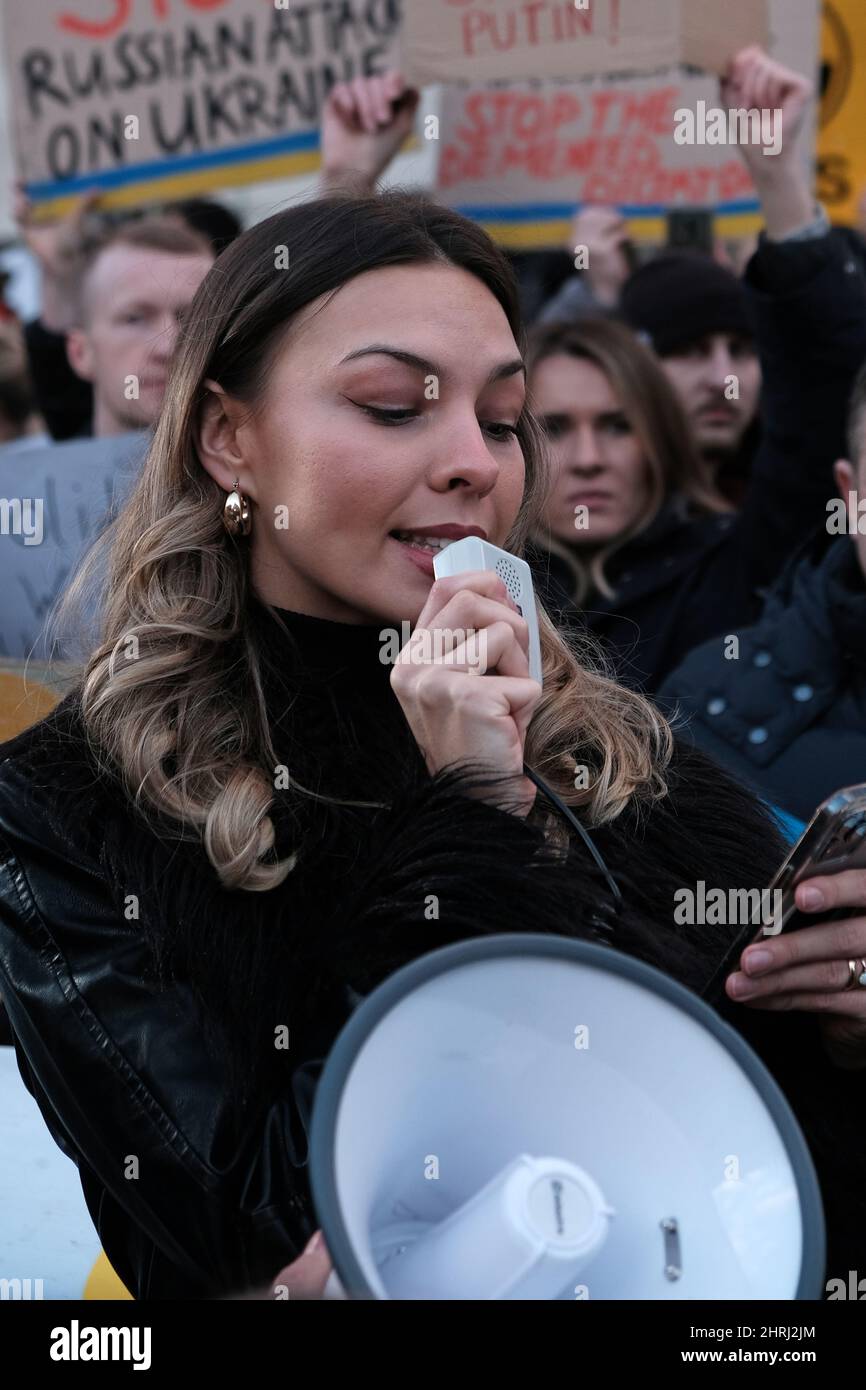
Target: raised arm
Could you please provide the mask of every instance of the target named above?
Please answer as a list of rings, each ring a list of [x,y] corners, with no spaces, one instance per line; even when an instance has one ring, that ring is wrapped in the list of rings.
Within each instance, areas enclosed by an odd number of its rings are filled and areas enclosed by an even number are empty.
[[[336,84],[329,94],[323,111],[321,133],[321,191],[323,195],[337,191],[364,194],[373,192],[379,179],[411,132],[420,95],[416,89],[408,87],[401,73],[393,69],[382,76],[355,79],[351,82]]]
[[[754,586],[770,585],[793,549],[824,521],[826,499],[836,493],[831,472],[835,460],[845,454],[847,403],[856,373],[866,354],[866,282],[844,239],[830,228],[825,212],[813,199],[799,142],[815,89],[808,79],[769,59],[760,49],[751,48],[738,55],[720,89],[724,107],[774,113],[770,138],[738,147],[760,194],[766,227],[744,276],[754,306],[763,376],[762,437],[739,527],[742,564]]]

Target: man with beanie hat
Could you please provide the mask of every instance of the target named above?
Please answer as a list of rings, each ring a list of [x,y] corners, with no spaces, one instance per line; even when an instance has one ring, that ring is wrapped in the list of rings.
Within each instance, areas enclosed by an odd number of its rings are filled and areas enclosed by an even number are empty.
[[[739,451],[757,414],[761,387],[761,363],[757,352],[755,316],[747,289],[731,272],[702,254],[665,255],[638,269],[624,285],[619,306],[624,319],[655,349],[690,418],[698,448],[716,470]]]

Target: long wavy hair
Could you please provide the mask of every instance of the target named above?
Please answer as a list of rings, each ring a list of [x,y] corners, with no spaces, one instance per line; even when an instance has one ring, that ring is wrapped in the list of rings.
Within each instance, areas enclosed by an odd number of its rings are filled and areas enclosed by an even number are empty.
[[[225,888],[264,891],[286,879],[296,858],[273,860],[274,753],[264,692],[262,655],[244,618],[250,587],[248,543],[229,536],[222,521],[226,494],[202,466],[195,444],[207,378],[252,407],[259,398],[293,317],[306,305],[364,272],[387,266],[444,262],[471,272],[501,304],[518,343],[524,349],[515,281],[507,260],[480,227],[418,192],[393,191],[372,197],[328,196],[282,211],[245,232],[220,256],[195,295],[176,348],[163,410],[143,467],[125,504],[85,558],[52,621],[62,626],[84,601],[99,603],[100,625],[79,685],[81,716],[91,749],[120,779],[142,813],[152,812],[180,838],[199,839]],[[661,798],[673,743],[669,727],[648,701],[607,679],[596,652],[570,647],[541,610],[544,691],[526,736],[526,760],[592,825],[614,820],[633,797]],[[527,474],[522,505],[506,545],[518,555],[539,521],[547,479],[542,432],[527,408],[518,425]],[[275,248],[291,247],[290,269],[275,269]],[[575,776],[577,765],[590,769],[590,778]]]
[[[573,577],[572,601],[582,605],[594,591],[612,599],[614,592],[604,570],[606,563],[634,537],[650,526],[668,500],[678,498],[684,520],[733,510],[715,486],[710,468],[696,448],[687,416],[674,389],[653,353],[624,325],[610,319],[590,318],[575,322],[554,322],[541,326],[530,335],[527,354],[530,388],[533,373],[544,359],[561,354],[592,363],[605,375],[621,408],[636,434],[648,468],[650,493],[646,510],[632,525],[604,545],[568,544],[553,536],[547,522],[537,529],[533,539],[566,561]]]

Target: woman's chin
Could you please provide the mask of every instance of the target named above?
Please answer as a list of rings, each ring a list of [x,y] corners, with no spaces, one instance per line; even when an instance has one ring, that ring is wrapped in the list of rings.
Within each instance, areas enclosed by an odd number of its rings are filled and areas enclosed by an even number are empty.
[[[610,543],[617,536],[617,527],[596,526],[589,530],[578,530],[564,527],[561,531],[553,532],[554,537],[559,543],[577,551],[585,550],[590,551]]]
[[[426,603],[430,585],[421,586],[421,593],[411,593],[404,584],[399,590],[395,584],[384,593],[371,595],[369,602],[365,602],[366,622],[371,625],[379,624],[383,628],[395,629],[399,633],[405,625],[407,641],[409,633],[416,623]]]

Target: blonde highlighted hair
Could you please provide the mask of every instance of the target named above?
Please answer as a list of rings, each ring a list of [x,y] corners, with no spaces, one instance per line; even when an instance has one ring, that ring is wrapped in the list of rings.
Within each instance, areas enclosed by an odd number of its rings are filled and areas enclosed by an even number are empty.
[[[362,272],[380,267],[443,261],[476,275],[500,302],[520,347],[524,347],[515,284],[508,261],[478,226],[418,193],[395,191],[372,197],[329,196],[283,211],[247,231],[224,252],[202,284],[191,306],[173,363],[165,405],[141,473],[123,509],[87,556],[51,623],[59,628],[94,596],[100,604],[100,634],[86,661],[80,686],[81,715],[91,747],[103,765],[118,774],[139,809],[182,838],[199,840],[225,888],[264,892],[282,882],[294,866],[294,857],[277,862],[272,857],[275,754],[264,693],[262,656],[244,616],[251,595],[248,542],[228,536],[222,521],[225,494],[202,466],[195,445],[207,378],[251,406],[259,399],[283,337],[297,311]],[[526,760],[591,825],[615,819],[633,798],[661,798],[673,742],[668,725],[648,701],[607,679],[594,652],[573,650],[541,610],[544,691],[527,733]],[[517,429],[526,462],[525,498],[506,546],[519,555],[538,521],[547,485],[543,435],[527,409]],[[291,269],[274,270],[274,247],[291,246]]]

